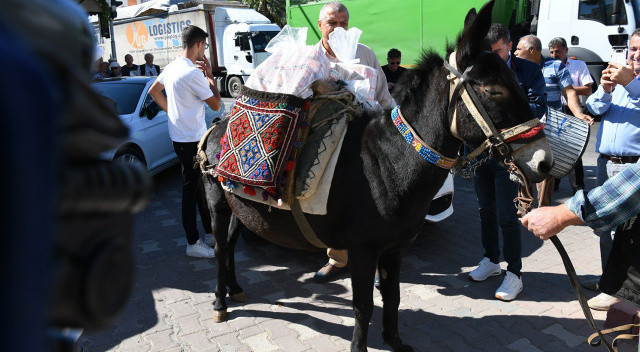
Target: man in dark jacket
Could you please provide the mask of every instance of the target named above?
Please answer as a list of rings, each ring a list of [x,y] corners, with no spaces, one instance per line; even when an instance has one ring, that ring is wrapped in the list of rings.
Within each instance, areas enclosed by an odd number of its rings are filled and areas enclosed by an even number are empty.
[[[469,273],[469,279],[473,281],[483,281],[492,276],[496,276],[502,273],[500,265],[499,230],[502,230],[503,242],[502,254],[507,262],[507,271],[502,284],[495,293],[495,297],[501,300],[511,301],[523,290],[523,284],[521,276],[522,263],[521,258],[521,239],[520,226],[516,209],[513,205],[513,199],[517,197],[518,191],[518,185],[510,180],[508,172],[493,159],[489,159],[478,167],[474,179],[474,184],[479,205],[482,244],[485,251],[484,257],[475,269]],[[545,81],[539,66],[529,61],[512,56],[510,51],[512,44],[509,31],[503,24],[495,23],[491,27],[487,35],[487,40],[493,52],[500,56],[515,73],[521,87],[527,96],[535,117],[540,119],[546,112]]]
[[[139,66],[140,74],[140,76],[158,76],[160,73],[160,69],[158,65],[154,65],[153,63],[154,57],[151,53],[146,53],[144,57],[145,63],[144,65]]]

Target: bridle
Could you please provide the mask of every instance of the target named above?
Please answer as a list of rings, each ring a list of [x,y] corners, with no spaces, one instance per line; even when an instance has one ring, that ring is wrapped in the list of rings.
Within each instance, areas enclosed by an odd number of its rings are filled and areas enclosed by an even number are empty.
[[[522,170],[513,161],[514,150],[509,143],[518,140],[531,138],[544,131],[544,126],[539,119],[535,118],[510,128],[498,131],[489,117],[473,88],[467,80],[468,76],[474,65],[469,65],[462,74],[458,71],[456,61],[456,52],[452,52],[449,58],[449,62],[445,61],[444,66],[450,73],[447,77],[450,83],[450,89],[448,111],[451,134],[462,141],[457,130],[457,102],[461,97],[465,106],[487,138],[482,144],[466,155],[460,163],[469,162],[486,150],[500,155],[503,159],[508,168],[509,172],[516,173],[522,180],[523,185],[520,189],[519,196],[514,200],[519,212],[523,214],[528,212],[532,209],[533,199],[530,183]]]

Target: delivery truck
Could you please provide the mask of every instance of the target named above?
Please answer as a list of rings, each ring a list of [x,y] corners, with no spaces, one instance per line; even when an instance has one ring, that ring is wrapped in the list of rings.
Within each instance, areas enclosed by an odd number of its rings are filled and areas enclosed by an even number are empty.
[[[598,82],[603,69],[610,60],[622,60],[626,54],[629,37],[640,24],[640,0],[494,0],[493,20],[507,25],[511,30],[515,48],[519,37],[528,34],[535,34],[542,40],[543,54],[548,56],[547,44],[555,37],[563,37],[568,43],[570,56],[585,61],[594,79]],[[487,0],[460,0],[452,1],[430,0],[343,0],[350,13],[350,25],[364,30],[360,41],[373,49],[382,64],[386,64],[386,55],[389,49],[396,48],[402,52],[402,66],[410,66],[418,61],[423,50],[431,48],[443,54],[447,43],[454,43],[462,28],[465,16],[471,7],[480,8]],[[309,27],[308,44],[318,42],[321,36],[317,24],[320,8],[328,1],[312,1],[286,0],[286,20],[291,27]]]
[[[268,42],[280,31],[280,27],[256,11],[241,5],[237,7],[219,6],[214,3],[229,5],[235,2],[190,1],[190,2],[164,7],[153,6],[143,3],[137,8],[133,6],[118,9],[118,16],[113,23],[113,34],[118,62],[124,64],[124,55],[131,54],[138,65],[144,64],[144,54],[149,53],[154,54],[154,63],[162,68],[175,59],[182,50],[181,32],[186,26],[195,25],[208,32],[208,55],[221,93],[234,97],[238,95],[241,87],[256,67],[268,57],[269,53],[264,50]],[[94,27],[98,44],[105,52],[104,57],[111,57],[111,44],[109,39],[101,38],[99,34],[99,27],[97,22]]]

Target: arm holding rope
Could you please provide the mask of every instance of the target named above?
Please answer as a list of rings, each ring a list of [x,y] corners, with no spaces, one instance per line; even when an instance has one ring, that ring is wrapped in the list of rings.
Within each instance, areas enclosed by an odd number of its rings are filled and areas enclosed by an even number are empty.
[[[630,218],[640,213],[640,163],[631,165],[615,176],[606,181],[603,185],[594,189],[586,196],[583,190],[578,192],[564,204],[559,206],[539,208],[524,216],[521,220],[523,226],[540,238],[546,240],[555,235],[569,225],[585,224],[596,230],[604,230],[614,228]]]

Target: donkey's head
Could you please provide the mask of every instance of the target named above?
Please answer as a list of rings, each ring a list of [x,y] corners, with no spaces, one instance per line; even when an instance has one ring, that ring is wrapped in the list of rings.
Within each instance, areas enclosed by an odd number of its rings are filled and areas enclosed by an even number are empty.
[[[455,109],[452,115],[452,130],[472,148],[493,143],[489,148],[493,156],[503,162],[515,164],[531,182],[540,182],[551,169],[553,162],[551,150],[539,123],[535,118],[529,104],[527,97],[520,87],[515,74],[498,55],[487,51],[485,38],[491,25],[491,12],[493,5],[492,1],[484,5],[478,14],[473,8],[467,15],[463,32],[458,41],[454,60],[449,60],[452,66],[456,66],[458,74],[462,74],[464,83],[460,84],[460,94],[454,94],[449,110]],[[502,133],[501,138],[496,138],[495,133]],[[490,120],[483,125],[483,120]],[[513,126],[519,126],[514,131]],[[487,134],[495,136],[488,138]],[[474,114],[473,110],[480,112]]]

